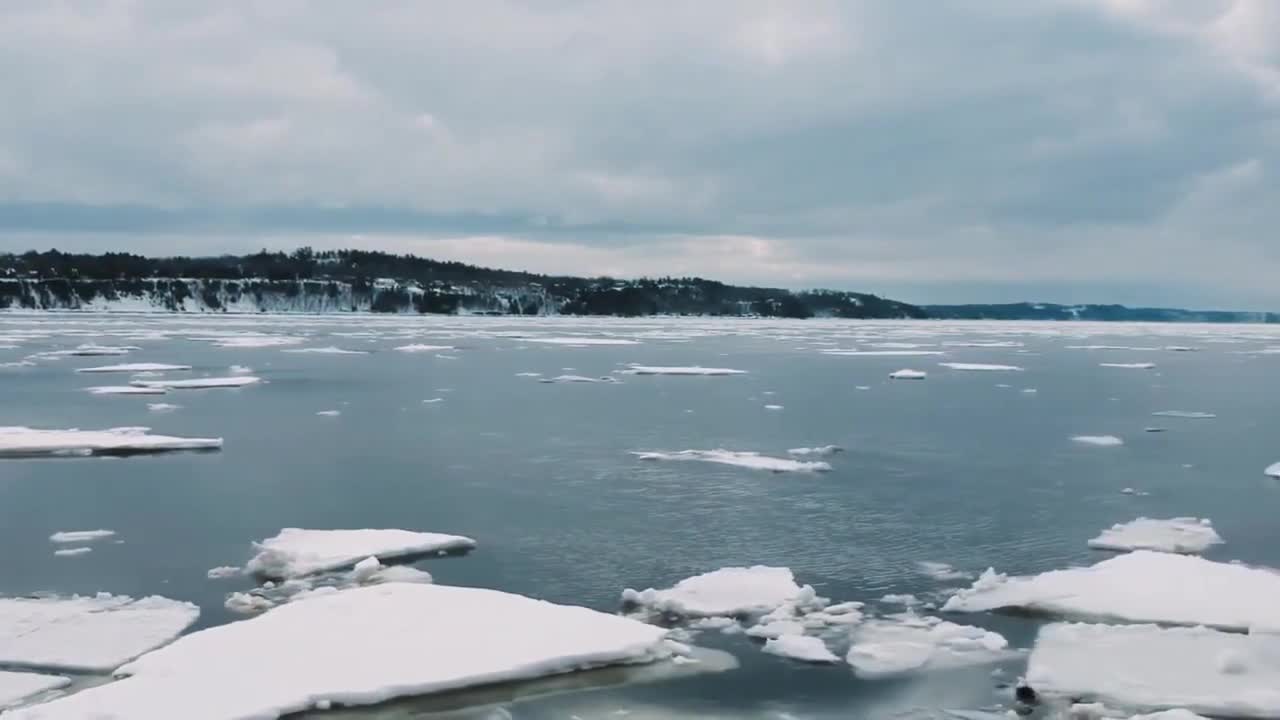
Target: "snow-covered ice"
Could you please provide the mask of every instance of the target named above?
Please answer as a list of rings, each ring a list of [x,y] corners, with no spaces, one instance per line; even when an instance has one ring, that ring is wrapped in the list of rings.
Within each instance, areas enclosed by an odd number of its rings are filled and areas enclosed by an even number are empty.
[[[249,367],[241,365],[232,365],[228,367],[228,372],[234,375],[245,375],[252,374],[253,369]]]
[[[290,348],[280,351],[285,353],[306,354],[337,355],[368,355],[368,351],[344,349],[334,346],[325,346],[321,347]]]
[[[1055,623],[1040,630],[1028,663],[1027,683],[1039,692],[1050,695],[1080,698],[1142,710],[1182,709],[1219,717],[1280,718],[1280,635],[1225,633],[1202,627],[1162,628],[1155,625],[1100,625]]]
[[[726,376],[747,374],[747,371],[727,368],[692,366],[683,367],[677,366],[649,366],[632,364],[625,369],[616,372],[632,375],[659,375],[682,376]]]
[[[255,618],[196,632],[118,669],[124,679],[18,712],[5,720],[174,720],[266,720],[319,707],[368,705],[399,698],[528,679],[611,665],[647,663],[671,657],[673,649],[663,628],[581,607],[560,605],[494,590],[419,584],[392,583],[319,595],[284,605]]]
[[[661,589],[650,588],[642,591],[627,589],[622,594],[623,603],[644,608],[650,611],[690,618],[747,616],[768,613],[786,604],[812,596],[812,588],[798,585],[791,570],[783,567],[753,566],[749,567],[728,567],[684,579],[671,588]]]
[[[860,678],[880,678],[916,671],[940,670],[1001,661],[1011,656],[1006,639],[999,634],[976,627],[961,625],[930,616],[921,616],[909,612],[866,621],[852,630],[852,643],[846,658]]]
[[[766,640],[762,650],[763,652],[804,662],[817,663],[835,663],[840,661],[839,657],[833,653],[820,638],[816,637],[800,635],[784,635]]]
[[[153,387],[128,385],[130,386],[98,386],[90,387],[86,389],[90,394],[97,395],[164,395],[168,391],[163,387]]]
[[[1176,553],[1201,553],[1214,545],[1224,542],[1208,520],[1191,517],[1177,517],[1169,519],[1156,519],[1141,517],[1127,523],[1116,524],[1088,542],[1089,548],[1120,551],[1147,550]]]
[[[1113,435],[1079,435],[1071,437],[1072,441],[1081,444],[1102,447],[1116,447],[1124,444],[1123,439]]]
[[[1264,469],[1264,474],[1269,477],[1280,478],[1280,462],[1277,462]]]
[[[415,344],[410,344],[394,347],[393,350],[405,353],[417,353],[434,352],[444,350],[452,350],[456,347],[447,345]]]
[[[1167,410],[1169,411],[1158,411],[1151,413],[1153,416],[1177,418],[1188,419],[1212,419],[1218,417],[1214,413],[1198,411]]]
[[[142,388],[180,389],[235,388],[261,383],[261,378],[255,376],[239,375],[230,377],[217,377],[195,378],[175,380],[133,380],[130,385]]]
[[[236,335],[230,336],[207,338],[195,338],[202,340],[211,340],[218,348],[237,349],[251,349],[281,347],[301,344],[305,338],[288,336],[254,335]]]
[[[946,362],[944,363],[939,363],[940,366],[959,371],[991,371],[995,372],[1004,371],[1010,371],[1017,372],[1024,371],[1024,368],[1017,366],[997,364],[968,363],[954,362]]]
[[[87,554],[93,551],[91,547],[75,547],[56,550],[53,554],[57,557],[72,557]]]
[[[599,383],[610,384],[619,382],[614,378],[605,376],[599,377],[593,377],[569,374],[565,374],[549,378],[539,378],[538,382],[546,384],[579,383]]]
[[[1052,571],[1033,576],[1011,577],[988,570],[968,589],[959,591],[944,604],[943,612],[980,612],[1008,608],[1080,619],[1209,626],[1229,630],[1246,631],[1252,627],[1276,627],[1280,595],[1280,573],[1239,564],[1214,562],[1195,556],[1139,550],[1099,562],[1093,566]]]
[[[122,364],[99,366],[77,369],[76,373],[122,373],[182,371],[191,370],[191,365],[180,365],[156,363],[128,363]]]
[[[757,452],[718,449],[714,450],[686,450],[674,452],[660,451],[633,451],[631,454],[642,460],[681,461],[690,461],[714,463],[775,472],[826,472],[832,469],[830,464],[822,461],[805,461],[761,455]]]
[[[341,415],[341,410],[331,409],[333,410],[328,410],[318,411],[315,413],[317,416],[328,417],[337,417]]]
[[[267,577],[290,578],[350,567],[369,556],[384,560],[428,554],[460,551],[474,548],[476,544],[471,538],[454,535],[393,529],[320,530],[285,528],[276,536],[254,544],[258,552],[245,566],[247,571]]]
[[[1156,367],[1156,363],[1144,362],[1138,362],[1136,363],[1099,363],[1100,367],[1114,368],[1119,369],[1153,369]]]
[[[896,380],[922,380],[927,378],[927,372],[910,369],[900,369],[889,374],[889,378]]]
[[[0,426],[0,457],[74,456],[79,455],[143,453],[201,449],[214,449],[222,447],[222,438],[187,438],[148,434],[150,428],[138,427],[125,427],[102,430],[44,430],[17,426],[11,427]]]
[[[114,537],[117,531],[104,529],[97,530],[73,531],[61,531],[53,533],[49,538],[50,542],[58,544],[63,544],[89,542]]]
[[[157,596],[136,599],[102,593],[96,596],[80,596],[53,598],[0,598],[0,666],[58,671],[105,673],[151,649],[169,642],[197,620],[200,611],[195,605]]]
[[[820,351],[822,354],[836,356],[868,356],[872,357],[881,356],[885,357],[902,356],[935,356],[945,354],[944,351],[928,350],[875,350],[871,351],[852,349],[826,349]]]
[[[916,563],[917,570],[922,574],[939,581],[950,581],[971,579],[974,574],[964,571],[958,570],[947,563],[932,561],[921,561]]]
[[[142,349],[136,346],[103,346],[92,344],[84,344],[72,349],[58,350],[37,353],[31,357],[42,358],[79,357],[110,357],[127,355],[129,352]]]
[[[825,445],[825,446],[793,448],[788,450],[788,454],[799,456],[815,456],[824,457],[844,452],[844,448],[836,445]]]
[[[180,409],[180,405],[165,403],[148,403],[147,407],[149,411],[158,413],[169,412]]]
[[[241,576],[243,572],[242,568],[234,566],[218,566],[207,571],[206,575],[208,579],[222,579]]]
[[[783,410],[785,406],[774,404],[766,404],[763,409],[775,411],[778,410]]]
[[[618,338],[586,337],[521,337],[520,341],[533,343],[572,346],[599,346],[622,345],[640,345],[640,341]]]
[[[34,699],[50,691],[65,687],[71,683],[70,679],[62,676],[41,674],[0,671],[0,711],[16,706],[29,699]]]

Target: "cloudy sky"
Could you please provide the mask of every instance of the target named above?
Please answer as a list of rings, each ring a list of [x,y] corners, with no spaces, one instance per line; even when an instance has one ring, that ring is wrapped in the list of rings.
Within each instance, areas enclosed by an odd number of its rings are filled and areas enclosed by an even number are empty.
[[[378,248],[519,269],[580,274],[698,274],[734,282],[864,290],[918,302],[1048,300],[1280,309],[1280,3],[1275,0],[788,0],[606,1],[6,0],[0,4],[0,249],[128,250],[152,254],[202,254],[297,246]]]

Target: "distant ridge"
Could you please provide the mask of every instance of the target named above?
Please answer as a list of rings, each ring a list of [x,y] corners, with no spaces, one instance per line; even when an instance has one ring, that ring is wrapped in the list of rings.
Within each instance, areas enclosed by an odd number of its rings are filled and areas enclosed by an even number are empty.
[[[1112,304],[1069,305],[1021,302],[1005,304],[926,305],[922,307],[930,318],[946,319],[1039,320],[1076,321],[1192,322],[1215,323],[1280,323],[1280,314],[1265,312],[1188,310],[1173,308],[1135,308]]]

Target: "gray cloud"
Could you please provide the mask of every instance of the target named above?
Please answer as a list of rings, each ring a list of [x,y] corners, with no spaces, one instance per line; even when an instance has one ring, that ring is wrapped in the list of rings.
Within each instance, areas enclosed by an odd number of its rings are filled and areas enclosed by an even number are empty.
[[[901,3],[707,0],[699,3],[476,0],[469,3],[143,0],[10,0],[0,10],[0,250],[37,246],[199,253],[296,244],[373,246],[546,271],[703,274],[736,281],[863,288],[920,300],[1041,299],[1192,303],[1276,308],[1280,290],[1268,275],[1280,251],[1270,234],[1280,221],[1280,6],[1268,0],[1074,0]]]

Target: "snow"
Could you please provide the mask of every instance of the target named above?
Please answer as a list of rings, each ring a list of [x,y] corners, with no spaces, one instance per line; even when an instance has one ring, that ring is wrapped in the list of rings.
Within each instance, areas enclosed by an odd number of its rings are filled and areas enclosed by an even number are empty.
[[[129,363],[82,368],[77,369],[76,373],[110,373],[125,372],[129,373],[140,372],[153,372],[184,371],[193,369],[188,365],[179,365],[156,363]]]
[[[1161,623],[1175,625],[1204,625],[1229,630],[1247,631],[1251,627],[1273,627],[1277,625],[1276,607],[1280,607],[1280,573],[1239,564],[1214,562],[1195,556],[1140,550],[1102,561],[1092,566],[1053,571],[1034,576],[1010,577],[988,569],[969,589],[959,591],[943,605],[943,612],[979,612],[1007,608],[1082,619]]]
[[[675,615],[687,618],[728,617],[754,615],[771,612],[786,604],[812,597],[812,588],[798,586],[791,570],[783,567],[753,566],[749,567],[727,567],[684,579],[667,589],[624,590],[622,597],[624,603],[659,613]]]
[[[910,369],[900,369],[889,374],[890,379],[901,380],[907,379],[912,380],[921,380],[926,379],[927,375],[926,371],[921,371]]]
[[[1280,462],[1277,462],[1264,469],[1264,474],[1269,477],[1280,478]]]
[[[239,567],[233,566],[218,566],[207,571],[206,575],[208,579],[222,579],[239,576],[243,574],[243,570]]]
[[[757,452],[718,449],[714,450],[686,450],[675,452],[661,451],[645,452],[632,450],[631,454],[642,460],[685,461],[706,462],[776,472],[826,472],[832,469],[829,463],[818,461],[805,461],[761,455]]]
[[[0,457],[21,457],[140,453],[200,449],[213,449],[222,447],[222,438],[186,438],[148,434],[149,428],[125,427],[102,430],[46,430],[15,426],[10,427],[0,426]]]
[[[853,630],[851,646],[846,657],[858,677],[866,679],[888,677],[916,671],[932,671],[1001,661],[1009,657],[1008,643],[1002,635],[980,628],[958,624],[928,616],[919,616],[909,612],[868,621]]]
[[[334,346],[326,346],[324,347],[290,348],[280,351],[285,353],[308,354],[339,355],[365,355],[370,354],[366,351],[344,349]]]
[[[1175,553],[1201,553],[1214,545],[1224,542],[1208,520],[1191,517],[1177,517],[1169,519],[1155,519],[1140,517],[1135,520],[1115,525],[1088,542],[1089,548],[1120,551],[1147,550]]]
[[[1012,371],[1019,372],[1024,371],[1024,368],[1010,365],[971,363],[948,362],[946,363],[939,363],[940,366],[959,371]]]
[[[804,662],[817,663],[836,663],[841,659],[830,651],[820,638],[800,635],[784,635],[766,641],[762,649],[763,652]]]
[[[1144,362],[1139,362],[1137,363],[1099,363],[1099,367],[1104,367],[1122,369],[1153,369],[1156,367],[1156,363]]]
[[[165,403],[148,403],[147,407],[149,411],[158,413],[174,411],[175,410],[180,409],[180,405]]]
[[[71,683],[70,679],[62,676],[0,671],[0,711],[16,706],[28,699],[61,688],[65,687]]]
[[[258,617],[197,632],[119,669],[127,678],[17,713],[5,720],[58,720],[91,717],[101,720],[268,720],[318,707],[370,705],[398,698],[529,679],[610,665],[648,663],[672,656],[663,629],[623,617],[574,606],[559,605],[494,590],[418,584],[392,583],[315,596],[279,607]]]
[[[144,387],[131,385],[129,386],[98,386],[86,388],[89,393],[95,395],[163,395],[167,393],[166,389],[162,387]]]
[[[1274,718],[1280,716],[1280,638],[1274,635],[1225,633],[1202,627],[1164,628],[1153,625],[1098,625],[1057,623],[1041,628],[1029,660],[1027,681],[1036,691],[1053,696],[1077,697],[1143,710],[1183,709],[1207,715],[1231,717]]]
[[[196,378],[176,380],[133,380],[130,385],[142,388],[180,389],[234,388],[260,383],[262,378],[252,376],[241,375],[232,377],[218,377]]]
[[[1168,410],[1170,411],[1159,411],[1151,413],[1153,416],[1177,418],[1190,419],[1212,419],[1218,417],[1214,413],[1195,411]]]
[[[619,345],[640,345],[639,341],[617,338],[583,337],[525,337],[520,339],[525,342],[571,346],[596,346]]]
[[[60,544],[90,542],[97,540],[113,537],[117,534],[114,530],[98,529],[99,530],[76,531],[61,531],[53,533],[49,538],[50,542]]]
[[[259,552],[244,566],[248,572],[268,577],[290,578],[349,567],[370,556],[383,560],[433,553],[442,553],[472,549],[476,544],[474,540],[462,536],[392,529],[318,530],[285,528],[276,536],[253,544]]]
[[[441,345],[419,344],[409,344],[406,345],[394,347],[393,350],[406,353],[414,353],[433,352],[443,350],[454,350],[455,346]]]
[[[88,547],[75,547],[77,548],[72,548],[56,550],[53,554],[57,557],[70,557],[82,555],[92,552],[92,548]]]
[[[824,445],[826,446],[792,448],[787,451],[789,455],[804,456],[815,456],[824,457],[844,452],[844,448],[836,445]]]
[[[602,383],[606,384],[619,382],[611,377],[592,377],[577,375],[566,374],[548,378],[540,378],[538,382],[546,384],[577,383]]]
[[[969,579],[973,577],[972,573],[958,570],[946,563],[931,561],[921,561],[916,563],[917,570],[922,574],[939,581],[949,581]]]
[[[726,376],[747,374],[747,371],[734,369],[694,366],[648,366],[631,364],[626,369],[617,372],[632,375],[659,375],[682,376]]]
[[[1102,435],[1098,436],[1086,435],[1078,435],[1071,438],[1073,442],[1081,444],[1102,447],[1115,447],[1123,445],[1124,441],[1119,437],[1111,435]]]
[[[170,642],[197,619],[200,610],[195,605],[157,596],[138,599],[101,593],[96,596],[76,596],[60,598],[0,598],[0,666],[71,672],[106,673],[147,651]]]

